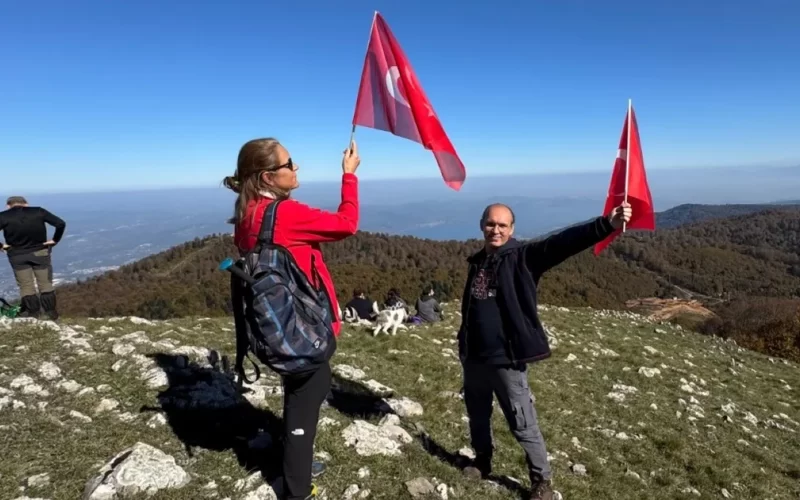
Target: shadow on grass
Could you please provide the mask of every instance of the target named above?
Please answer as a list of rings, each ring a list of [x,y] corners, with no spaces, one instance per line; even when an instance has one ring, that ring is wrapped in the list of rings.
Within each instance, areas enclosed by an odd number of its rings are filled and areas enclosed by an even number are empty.
[[[415,437],[425,451],[434,457],[463,472],[464,469],[472,464],[472,460],[462,455],[455,453],[449,451],[433,439],[422,427],[418,425],[415,430]],[[525,499],[529,498],[531,492],[519,483],[506,476],[501,476],[491,474],[485,480],[494,482]]]
[[[379,418],[394,412],[381,398],[373,393],[365,386],[359,382],[345,379],[334,373],[332,377],[331,393],[327,399],[327,404],[341,413],[355,419]]]
[[[139,411],[162,413],[174,433],[183,444],[188,455],[193,457],[195,448],[219,451],[233,451],[240,465],[248,471],[260,471],[267,481],[271,482],[281,475],[283,420],[271,411],[255,407],[243,395],[250,390],[238,387],[225,359],[220,368],[218,355],[213,351],[209,359],[210,366],[202,366],[189,360],[186,356],[161,353],[149,355],[167,375],[168,387],[157,395],[159,406],[144,406]]]

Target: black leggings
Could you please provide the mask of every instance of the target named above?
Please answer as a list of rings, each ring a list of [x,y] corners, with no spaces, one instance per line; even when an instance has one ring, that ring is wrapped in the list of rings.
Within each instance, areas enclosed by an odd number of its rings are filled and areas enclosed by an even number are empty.
[[[321,405],[330,391],[331,385],[331,368],[327,361],[313,373],[300,376],[284,377],[284,444],[283,467],[284,490],[285,500],[304,500],[311,494],[311,478],[314,444]]]

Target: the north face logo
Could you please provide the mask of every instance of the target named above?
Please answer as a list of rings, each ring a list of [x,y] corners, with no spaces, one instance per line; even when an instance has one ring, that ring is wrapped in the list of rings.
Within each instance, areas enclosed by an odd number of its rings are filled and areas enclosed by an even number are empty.
[[[313,344],[316,349],[319,349],[321,342],[318,338]]]

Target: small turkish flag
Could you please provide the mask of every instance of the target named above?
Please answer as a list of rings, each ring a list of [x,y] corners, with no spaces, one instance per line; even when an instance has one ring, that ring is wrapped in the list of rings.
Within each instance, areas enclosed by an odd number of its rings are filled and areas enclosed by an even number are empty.
[[[651,195],[647,181],[641,145],[636,118],[631,104],[629,104],[628,112],[625,119],[616,160],[604,209],[603,215],[608,216],[614,208],[626,201],[631,205],[632,211],[631,219],[626,228],[655,231],[655,217]],[[614,240],[622,231],[621,228],[593,247],[596,256]]]
[[[372,26],[368,48],[363,68],[352,124],[386,131],[419,143],[433,152],[444,180],[448,186],[455,190],[460,190],[466,177],[465,169],[422,88],[406,56],[381,15],[376,12]]]

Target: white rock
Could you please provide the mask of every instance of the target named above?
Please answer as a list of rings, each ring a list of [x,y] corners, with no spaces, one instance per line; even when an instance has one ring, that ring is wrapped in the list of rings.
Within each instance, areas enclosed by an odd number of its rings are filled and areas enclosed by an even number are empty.
[[[361,467],[358,471],[358,476],[361,480],[370,476],[370,469],[367,467]]]
[[[103,398],[94,410],[95,414],[97,414],[108,411],[111,411],[115,409],[119,406],[119,402],[113,399],[107,398]]]
[[[263,484],[255,490],[250,492],[241,499],[243,500],[279,500],[275,491],[269,484]]]
[[[476,454],[474,450],[468,447],[464,447],[459,450],[459,455],[463,456],[471,460],[473,460],[476,458]]]
[[[39,373],[44,379],[49,380],[55,380],[61,377],[61,371],[58,366],[51,362],[45,362],[40,365],[39,369]]]
[[[151,321],[146,319],[133,316],[132,316],[128,318],[130,322],[135,324],[142,325],[155,325],[155,323]]]
[[[49,392],[39,385],[34,383],[33,379],[26,375],[20,375],[11,381],[10,385],[11,389],[19,389],[23,394],[36,395],[43,397],[49,396]]]
[[[343,493],[342,498],[344,500],[353,500],[360,490],[359,486],[356,484],[352,484],[347,487]]]
[[[83,493],[83,500],[104,500],[119,497],[142,495],[151,496],[164,489],[175,489],[183,487],[190,482],[190,477],[185,470],[176,464],[174,458],[158,449],[138,441],[134,446],[123,451],[113,458],[101,468],[99,475],[88,481]]]
[[[343,430],[342,435],[345,441],[345,445],[355,447],[356,453],[363,456],[381,455],[390,456],[397,456],[401,455],[402,444],[408,444],[413,441],[410,435],[401,427],[393,423],[393,419],[384,419],[379,427],[362,420],[357,420]],[[387,417],[396,417],[396,415],[388,415]]]
[[[640,480],[641,482],[641,478],[639,474],[633,471],[629,470],[628,470],[625,472],[625,476],[635,478],[633,479]]]
[[[129,344],[119,343],[121,344],[115,344],[112,348],[112,353],[116,355],[121,357],[126,356],[136,351],[136,349],[133,345]]]
[[[148,420],[146,424],[149,428],[156,428],[166,424],[166,418],[162,413],[157,413]]]
[[[571,353],[567,356],[566,361],[567,362],[572,362],[577,360],[578,359],[576,355],[572,353]]]
[[[28,477],[26,480],[27,486],[31,488],[40,488],[48,486],[50,483],[50,477],[48,473],[43,473]]]
[[[573,465],[572,465],[571,469],[574,474],[581,476],[583,476],[587,474],[587,470],[585,466],[585,465],[577,463]]]
[[[68,393],[74,393],[78,391],[82,388],[81,384],[80,384],[74,380],[61,380],[57,385],[58,388],[62,389]]]
[[[392,398],[383,400],[397,415],[404,418],[409,417],[423,415],[423,407],[418,403],[408,398],[404,397],[399,399]]]
[[[237,480],[234,484],[234,490],[237,491],[248,490],[256,487],[262,481],[262,477],[260,472],[254,472],[247,477],[242,479]]]
[[[74,410],[73,410],[69,412],[69,415],[74,418],[81,420],[85,422],[90,423],[92,422],[92,419],[86,415]]]
[[[333,367],[333,373],[347,380],[356,381],[362,380],[366,377],[366,373],[364,371],[345,364],[341,364]]]
[[[363,384],[370,392],[379,397],[388,397],[394,395],[394,390],[391,388],[380,383],[373,379],[371,379],[363,383]]]
[[[640,367],[638,371],[638,373],[648,378],[651,378],[657,375],[661,374],[660,370],[657,368]]]

